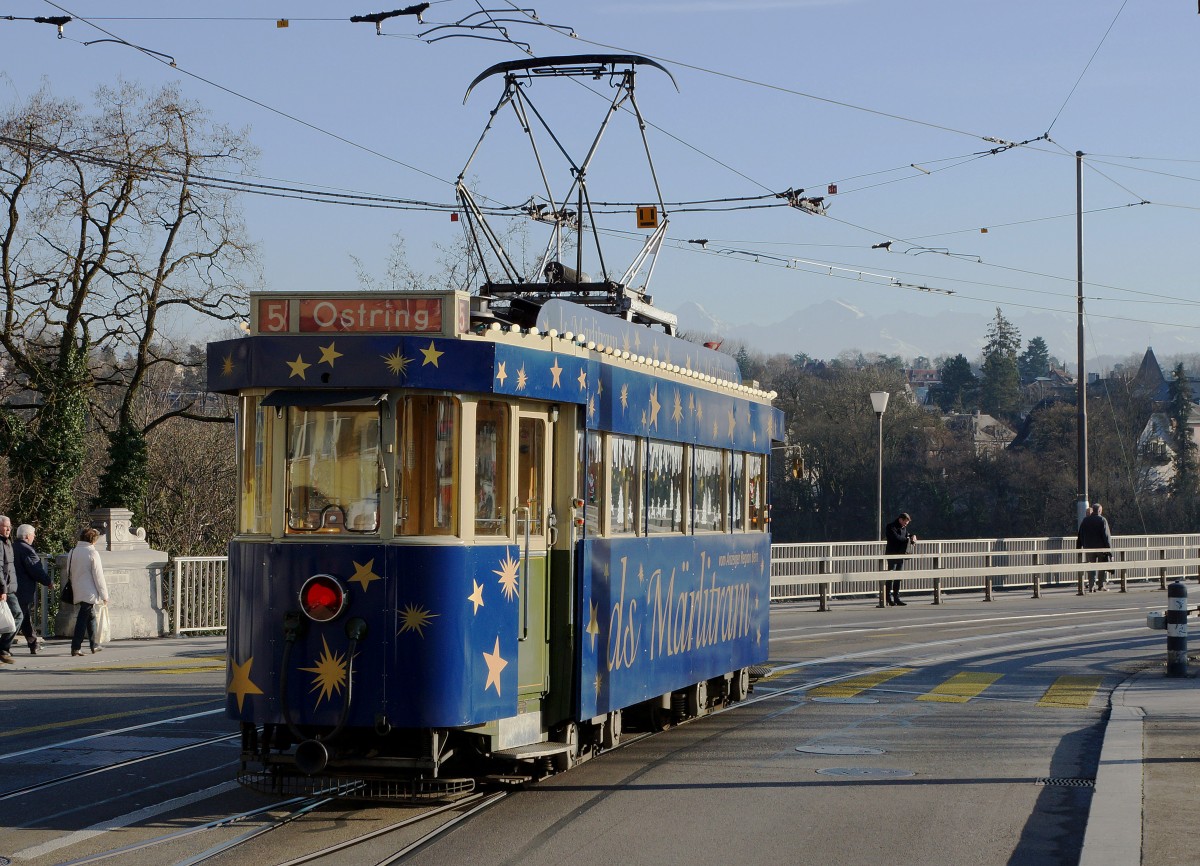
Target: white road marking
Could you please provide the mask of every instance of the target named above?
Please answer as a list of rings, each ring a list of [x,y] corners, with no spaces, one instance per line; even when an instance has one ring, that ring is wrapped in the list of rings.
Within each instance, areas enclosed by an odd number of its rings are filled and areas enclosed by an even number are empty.
[[[235,781],[229,781],[218,785],[161,803],[148,806],[140,810],[99,823],[51,840],[40,845],[24,849],[13,854],[13,858],[30,860],[45,856],[63,848],[79,843],[112,830],[119,829],[172,810],[237,789],[239,784]]]

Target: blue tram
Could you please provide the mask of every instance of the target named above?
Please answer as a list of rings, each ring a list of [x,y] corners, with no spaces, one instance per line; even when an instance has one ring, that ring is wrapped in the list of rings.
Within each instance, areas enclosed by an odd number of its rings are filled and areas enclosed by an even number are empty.
[[[531,767],[563,766],[620,739],[623,711],[641,705],[659,725],[696,715],[747,693],[749,667],[767,658],[770,538],[766,464],[783,424],[767,393],[742,382],[730,357],[567,301],[542,302],[534,325],[504,325],[471,309],[480,300],[459,292],[393,294],[260,294],[252,297],[251,336],[209,345],[209,388],[238,397],[239,532],[230,545],[228,713],[243,723],[248,784],[303,788],[303,780],[371,780],[376,795],[451,789],[456,758],[484,756]]]
[[[742,380],[733,358],[675,337],[673,319],[632,283],[665,238],[665,218],[623,278],[591,281],[582,274],[582,237],[573,268],[551,258],[569,250],[562,233],[585,230],[581,214],[592,213],[586,182],[588,158],[572,164],[570,189],[529,213],[555,231],[534,284],[514,270],[482,208],[460,179],[458,193],[478,261],[497,263],[505,279],[488,279],[475,296],[460,291],[252,294],[249,336],[208,346],[208,388],[238,397],[239,526],[230,548],[227,708],[243,724],[243,782],[274,791],[336,786],[377,797],[451,793],[469,789],[482,764],[519,779],[566,767],[620,740],[625,712],[635,708],[656,727],[695,716],[748,694],[750,667],[767,659],[770,558],[768,457],[784,426],[770,394]],[[475,80],[503,73],[501,105],[515,105],[523,122],[546,114],[524,109],[532,82],[560,76],[610,77],[614,96],[605,125],[633,98],[634,68],[655,62],[635,56],[588,55],[501,63]]]

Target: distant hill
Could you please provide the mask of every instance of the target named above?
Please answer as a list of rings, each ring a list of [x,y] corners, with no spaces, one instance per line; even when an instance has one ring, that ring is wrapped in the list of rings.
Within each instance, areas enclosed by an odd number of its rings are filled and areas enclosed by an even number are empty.
[[[679,328],[687,333],[713,335],[767,355],[803,353],[827,361],[847,350],[895,355],[908,359],[923,355],[930,358],[961,353],[974,363],[982,348],[995,311],[981,308],[979,312],[946,311],[935,315],[908,313],[875,314],[847,301],[828,300],[805,308],[776,321],[761,323],[720,321],[695,302],[688,302],[673,310],[679,317]],[[1196,351],[1197,341],[1194,331],[1094,319],[1086,339],[1085,356],[1090,372],[1102,372],[1135,356],[1138,360],[1150,345],[1160,358]],[[1037,335],[1045,339],[1052,355],[1075,367],[1076,351],[1076,326],[1074,316],[1001,309],[1019,329],[1024,343]]]

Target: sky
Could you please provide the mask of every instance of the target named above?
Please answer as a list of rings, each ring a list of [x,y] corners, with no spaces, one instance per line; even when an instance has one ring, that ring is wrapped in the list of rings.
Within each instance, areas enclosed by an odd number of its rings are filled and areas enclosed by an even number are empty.
[[[593,202],[653,203],[656,178],[671,221],[648,288],[657,305],[674,312],[696,307],[742,334],[830,302],[862,312],[864,333],[847,335],[848,346],[877,351],[865,322],[954,321],[969,356],[999,308],[1030,337],[1045,333],[1053,354],[1073,361],[1077,268],[1077,152],[1081,150],[1086,357],[1104,356],[1112,345],[1154,346],[1160,357],[1200,344],[1200,120],[1195,89],[1200,63],[1200,16],[1193,0],[747,0],[638,0],[634,2],[433,2],[423,15],[390,17],[377,27],[348,18],[398,8],[361,2],[164,2],[7,0],[0,8],[0,110],[26,99],[42,85],[86,103],[97,86],[124,79],[152,89],[173,81],[221,123],[245,129],[260,155],[252,181],[453,205],[455,186],[503,90],[498,75],[481,81],[463,104],[469,83],[494,64],[535,56],[616,53],[651,57],[670,72],[639,66],[635,91],[655,172],[649,175],[640,133],[630,112],[618,112],[601,141],[588,176]],[[275,290],[356,290],[359,265],[380,278],[397,236],[418,270],[437,271],[440,248],[459,244],[463,226],[443,210],[371,209],[248,194],[242,206],[262,264],[254,287]],[[527,141],[509,109],[500,112],[465,177],[488,202],[517,206],[544,191]],[[612,93],[606,81],[541,78],[525,89],[568,151],[580,159],[599,128]],[[632,208],[612,207],[602,217],[605,264],[620,274],[649,232],[637,229]],[[539,133],[556,194],[569,178],[546,135]],[[808,213],[776,195],[790,189],[823,199],[824,214]],[[60,40],[54,26],[18,19],[70,14]],[[505,30],[442,26],[484,23],[487,11]],[[545,229],[527,222],[528,236],[541,252]],[[767,351],[808,351],[772,340]]]

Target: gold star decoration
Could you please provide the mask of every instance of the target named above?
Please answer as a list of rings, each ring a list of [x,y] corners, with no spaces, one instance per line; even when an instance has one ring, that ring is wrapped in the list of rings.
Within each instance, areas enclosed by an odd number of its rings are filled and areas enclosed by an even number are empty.
[[[524,390],[528,380],[524,365],[522,365],[517,372],[517,376],[516,391]]]
[[[603,395],[604,390],[603,385],[603,381],[598,379],[596,385],[596,396],[599,397]]]
[[[289,378],[298,376],[303,380],[305,377],[305,370],[312,365],[304,362],[302,357],[299,353],[295,362],[289,361],[285,363],[292,369]]]
[[[596,406],[595,402],[595,398],[593,395],[589,395],[588,403],[587,408],[588,417],[591,418],[595,416]]]
[[[594,687],[596,696],[599,697],[602,689],[603,680],[602,679],[602,675],[598,672],[594,680]]]
[[[641,423],[643,428],[648,427],[647,411],[643,409],[641,415]]]
[[[484,658],[488,668],[488,673],[484,690],[494,685],[498,696],[501,694],[501,684],[500,675],[503,669],[507,666],[508,662],[500,656],[499,637],[497,636],[494,649],[492,653],[483,653]]]
[[[232,353],[226,355],[222,363],[222,375],[227,376],[232,375],[234,368]]]
[[[359,583],[364,591],[368,589],[370,584],[374,581],[382,579],[380,575],[373,573],[373,558],[364,564],[352,561],[356,573],[348,580],[353,583]]]
[[[426,608],[407,603],[400,615],[403,624],[396,635],[402,634],[407,631],[415,631],[419,637],[424,638],[423,629],[430,625],[431,620],[439,615],[432,613]]]
[[[591,636],[591,649],[594,653],[597,638],[599,633],[598,619],[597,614],[597,605],[593,602],[589,602],[590,606],[590,617],[589,622],[584,632]]]
[[[262,690],[254,684],[250,677],[254,657],[250,657],[242,664],[231,661],[232,672],[226,692],[237,695],[238,709],[239,713],[242,712],[244,699],[247,695],[255,694],[259,695],[263,694]]]
[[[429,347],[420,350],[424,357],[422,366],[431,364],[438,368],[438,359],[445,353],[436,349],[434,341],[431,340]]]
[[[558,364],[558,359],[555,357],[550,371],[552,376],[552,388],[561,388],[561,382],[560,380],[562,369]]]
[[[628,384],[622,384],[620,391],[620,395],[619,400],[623,411],[628,407]]]
[[[516,596],[518,589],[518,575],[519,561],[512,559],[511,555],[506,555],[505,559],[500,562],[500,569],[491,572],[499,576],[499,582],[506,599],[511,601]]]
[[[701,422],[703,419],[703,407],[701,402],[697,400],[695,410],[696,414],[697,422]]]
[[[505,367],[507,362],[501,361],[498,364],[496,378],[503,386],[507,377],[507,373]]]
[[[577,378],[580,388],[580,390],[586,390],[587,384],[587,377],[585,369],[581,369],[578,377]]]
[[[407,372],[407,368],[412,359],[403,356],[399,345],[392,354],[381,356],[390,372],[396,375],[404,376]]]
[[[473,580],[474,591],[466,599],[474,604],[474,609],[473,613],[477,614],[479,608],[485,605],[482,596],[483,585]]]
[[[734,410],[731,408],[728,412],[729,434],[731,441],[734,439],[734,435],[736,424],[736,418]]]
[[[649,426],[657,429],[658,414],[661,407],[657,397],[657,384],[655,384],[650,393],[650,411]]]
[[[719,435],[719,427],[718,422],[714,419],[712,429],[712,434],[714,441]]]
[[[310,691],[319,693],[315,704],[318,708],[320,704],[325,698],[331,698],[335,693],[339,693],[346,686],[347,678],[347,661],[345,653],[333,654],[328,645],[326,639],[322,636],[323,649],[322,653],[315,661],[315,666],[308,668],[300,668],[301,671],[314,673],[314,680]]]
[[[343,353],[337,352],[335,348],[336,343],[335,341],[326,347],[320,347],[321,357],[317,363],[327,363],[333,368],[336,358],[343,357]]]
[[[674,393],[672,417],[677,426],[680,425],[683,417],[683,411],[681,397],[679,392],[677,389]]]

